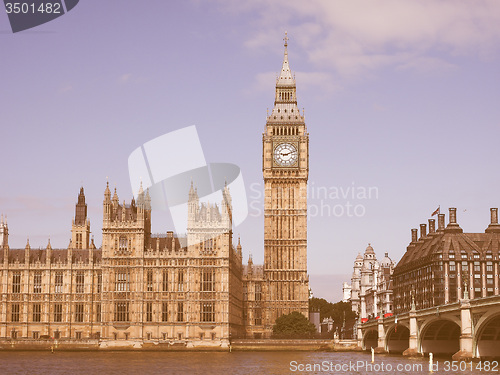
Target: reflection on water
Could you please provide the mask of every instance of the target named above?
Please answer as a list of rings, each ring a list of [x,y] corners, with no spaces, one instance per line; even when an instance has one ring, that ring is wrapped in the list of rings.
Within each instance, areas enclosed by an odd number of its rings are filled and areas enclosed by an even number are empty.
[[[253,375],[270,374],[380,374],[388,373],[401,374],[429,374],[428,358],[411,359],[400,356],[377,355],[371,369],[371,355],[366,353],[271,352],[236,352],[230,353],[168,352],[57,352],[53,355],[49,352],[0,352],[0,374],[132,374],[136,375],[157,374],[217,374],[230,375],[249,374]],[[499,368],[494,369],[490,364],[488,372],[483,365],[481,370],[475,369],[477,364],[467,364],[462,364],[463,371],[451,369],[451,359],[437,358],[438,371],[434,368],[433,374],[479,374],[498,373]]]

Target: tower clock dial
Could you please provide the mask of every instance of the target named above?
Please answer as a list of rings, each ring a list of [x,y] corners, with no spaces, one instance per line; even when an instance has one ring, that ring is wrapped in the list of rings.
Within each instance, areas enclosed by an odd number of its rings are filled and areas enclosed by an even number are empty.
[[[277,164],[284,167],[293,166],[297,162],[298,156],[297,148],[293,144],[287,143],[282,143],[275,147],[274,154],[274,158]]]

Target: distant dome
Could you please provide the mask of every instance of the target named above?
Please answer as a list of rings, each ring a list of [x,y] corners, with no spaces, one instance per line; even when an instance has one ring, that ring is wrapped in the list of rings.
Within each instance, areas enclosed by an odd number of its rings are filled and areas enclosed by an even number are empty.
[[[386,252],[383,259],[380,262],[380,266],[383,267],[387,267],[391,266],[393,262],[392,263],[391,257],[390,259],[387,252]]]
[[[365,251],[365,253],[374,253],[374,249],[372,248],[370,244],[368,244],[368,246]]]
[[[359,252],[356,258],[356,261],[362,261],[363,259],[363,257]]]

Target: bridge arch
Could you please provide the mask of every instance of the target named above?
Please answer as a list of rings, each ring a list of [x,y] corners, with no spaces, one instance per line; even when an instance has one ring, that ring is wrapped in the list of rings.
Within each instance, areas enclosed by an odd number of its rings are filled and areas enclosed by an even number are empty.
[[[366,331],[363,338],[362,347],[365,350],[369,350],[372,348],[377,348],[378,344],[378,332],[376,328],[376,327]]]
[[[497,311],[491,311],[483,315],[478,321],[476,325],[473,341],[475,356],[482,359],[487,358],[500,358],[500,312],[495,309]]]
[[[458,320],[443,318],[435,318],[424,323],[420,329],[419,342],[419,352],[425,355],[429,353],[447,355],[452,355],[460,350],[460,333],[461,335],[460,321]]]
[[[394,324],[387,330],[385,348],[387,352],[392,353],[402,353],[409,348],[409,339],[410,333],[409,328],[402,324]]]

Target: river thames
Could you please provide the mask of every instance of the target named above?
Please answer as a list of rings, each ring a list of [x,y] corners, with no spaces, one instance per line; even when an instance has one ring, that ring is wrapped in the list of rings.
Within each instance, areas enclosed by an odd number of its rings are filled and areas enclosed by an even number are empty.
[[[428,358],[419,358],[411,359],[400,356],[382,355],[375,356],[375,362],[371,364],[371,355],[367,353],[288,352],[244,352],[222,353],[180,352],[57,352],[53,354],[49,352],[0,352],[0,374],[133,374],[137,375],[156,374],[218,374],[229,375],[250,374],[254,375],[269,374],[382,374],[390,373],[399,374],[430,374]],[[437,358],[434,362],[434,370],[431,374],[479,374],[498,373],[498,366],[495,362],[465,363],[453,362],[448,358]]]

